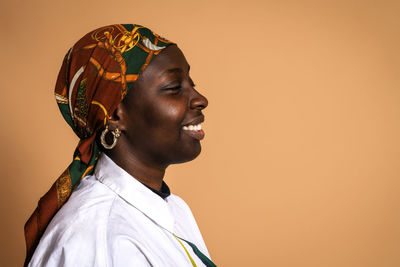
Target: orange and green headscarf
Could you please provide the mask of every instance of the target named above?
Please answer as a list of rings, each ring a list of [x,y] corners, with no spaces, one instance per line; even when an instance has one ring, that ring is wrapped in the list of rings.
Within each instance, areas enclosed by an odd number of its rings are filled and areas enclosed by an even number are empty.
[[[98,131],[104,127],[118,105],[126,95],[140,74],[155,56],[159,54],[163,49],[173,43],[161,37],[143,26],[131,24],[118,24],[100,28],[87,34],[76,43],[69,51],[65,57],[55,86],[55,97],[60,110],[64,118],[80,139],[74,154],[72,162],[55,182],[50,189],[39,201],[37,207],[25,225],[25,235],[27,250],[26,265],[29,261],[45,229],[52,218],[68,199],[74,189],[85,176],[92,173],[101,152],[95,139]]]

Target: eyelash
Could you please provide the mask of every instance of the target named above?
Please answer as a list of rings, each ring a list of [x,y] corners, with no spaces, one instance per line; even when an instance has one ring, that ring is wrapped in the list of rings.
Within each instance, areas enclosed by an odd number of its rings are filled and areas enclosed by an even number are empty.
[[[165,88],[164,90],[175,91],[181,89],[181,85],[178,86]]]
[[[164,88],[164,90],[169,91],[176,91],[181,89],[183,87],[180,85],[177,86]],[[196,85],[192,82],[191,81],[191,86],[194,88]]]

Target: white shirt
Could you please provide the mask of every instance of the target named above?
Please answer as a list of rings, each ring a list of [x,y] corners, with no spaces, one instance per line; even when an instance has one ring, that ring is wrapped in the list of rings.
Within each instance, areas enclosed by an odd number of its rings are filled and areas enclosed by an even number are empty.
[[[205,266],[186,242],[177,239],[173,234],[195,244],[200,251],[209,258],[209,254],[195,220],[187,204],[179,197],[172,194],[164,199],[157,195],[118,166],[109,158],[103,154],[97,164],[94,174],[84,178],[74,191],[68,201],[57,213],[48,226],[28,266],[63,266],[67,267],[88,266],[175,266],[193,266],[192,259],[197,266]]]

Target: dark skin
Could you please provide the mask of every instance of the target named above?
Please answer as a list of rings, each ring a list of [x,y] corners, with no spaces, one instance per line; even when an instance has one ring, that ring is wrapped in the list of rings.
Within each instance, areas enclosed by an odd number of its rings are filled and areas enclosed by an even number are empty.
[[[115,148],[104,152],[118,165],[131,175],[144,184],[160,191],[166,168],[171,164],[186,162],[195,159],[200,153],[201,149],[200,140],[204,134],[203,130],[197,131],[184,130],[183,126],[200,124],[204,119],[202,110],[208,106],[208,100],[195,90],[193,82],[190,77],[189,72],[190,68],[181,50],[175,45],[171,45],[163,50],[159,55],[155,57],[139,77],[124,100],[117,108],[108,123],[110,130],[118,128],[122,133]]]

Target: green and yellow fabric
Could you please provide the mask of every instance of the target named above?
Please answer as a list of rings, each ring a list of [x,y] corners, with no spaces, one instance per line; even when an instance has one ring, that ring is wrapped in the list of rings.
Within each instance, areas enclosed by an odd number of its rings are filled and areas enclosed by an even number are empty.
[[[97,133],[107,122],[109,117],[128,92],[140,74],[152,60],[156,56],[166,47],[173,43],[161,37],[149,29],[139,25],[129,24],[118,24],[100,28],[87,34],[76,43],[69,51],[65,57],[55,86],[55,96],[57,103],[64,118],[80,139],[74,154],[72,162],[55,182],[50,189],[39,201],[37,207],[25,225],[25,234],[27,250],[26,265],[29,261],[45,229],[52,218],[68,199],[72,191],[80,182],[83,177],[92,173],[100,153],[100,149],[95,141]]]

